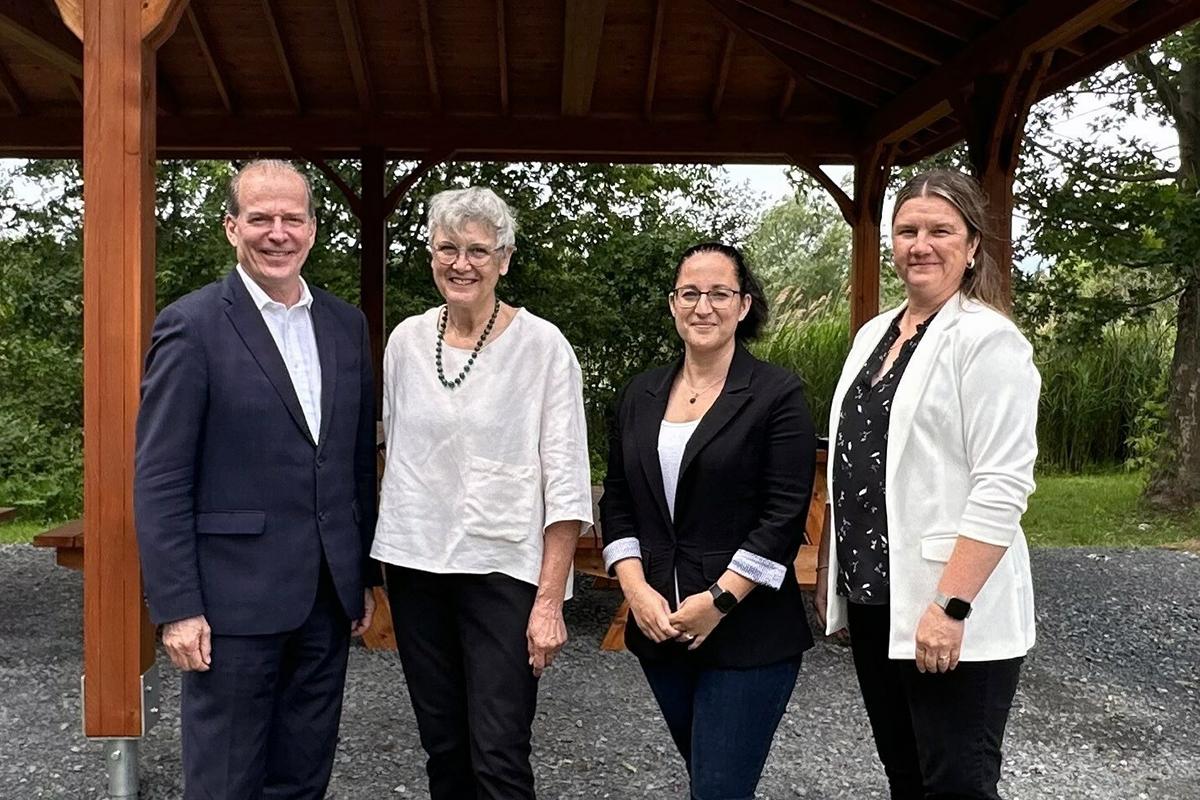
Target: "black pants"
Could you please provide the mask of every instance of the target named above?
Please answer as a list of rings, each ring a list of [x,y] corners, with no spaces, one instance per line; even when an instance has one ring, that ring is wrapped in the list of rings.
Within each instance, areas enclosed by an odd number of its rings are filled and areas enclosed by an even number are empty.
[[[431,800],[531,800],[535,797],[533,772],[530,763],[532,723],[536,707],[537,681],[528,662],[526,630],[536,591],[534,586],[498,573],[484,575],[436,574],[388,565],[385,573],[399,653],[427,760]]]
[[[848,623],[857,675],[880,758],[887,774],[893,800],[998,800],[1002,738],[1017,686],[1022,658],[985,662],[960,662],[956,669],[946,673],[919,673],[913,661],[888,659],[889,607],[849,604]]]
[[[350,622],[337,596],[327,565],[322,563],[318,588],[312,610],[300,628],[286,633],[252,636],[212,635],[212,664],[209,671],[182,673],[182,746],[185,800],[255,800],[264,799],[317,800],[324,797],[331,774],[338,734],[348,653]]]

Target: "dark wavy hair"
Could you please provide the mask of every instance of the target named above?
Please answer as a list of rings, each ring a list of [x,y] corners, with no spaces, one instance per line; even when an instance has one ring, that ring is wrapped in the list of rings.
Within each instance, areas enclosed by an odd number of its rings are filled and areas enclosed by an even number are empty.
[[[745,295],[749,296],[752,301],[746,317],[738,323],[735,335],[739,341],[753,340],[760,335],[769,317],[769,306],[762,286],[751,270],[742,253],[735,247],[719,242],[705,242],[689,247],[681,256],[675,269],[675,281],[677,282],[684,262],[692,256],[703,253],[715,253],[725,256],[734,264],[738,282],[738,289]]]

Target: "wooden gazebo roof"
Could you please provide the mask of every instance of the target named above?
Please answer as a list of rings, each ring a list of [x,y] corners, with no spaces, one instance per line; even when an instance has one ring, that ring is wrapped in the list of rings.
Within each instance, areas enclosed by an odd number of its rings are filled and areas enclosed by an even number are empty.
[[[624,160],[853,163],[864,147],[877,142],[895,143],[895,163],[912,162],[965,138],[961,101],[985,75],[1003,72],[1028,53],[1054,53],[1036,96],[1045,96],[1200,16],[1196,0],[546,0],[192,0],[174,33],[158,50],[158,153],[176,156],[226,156],[277,151],[331,155],[379,145],[396,157],[437,153],[450,158],[530,158]],[[82,46],[60,17],[54,0],[0,0],[0,156],[78,155],[81,151]]]

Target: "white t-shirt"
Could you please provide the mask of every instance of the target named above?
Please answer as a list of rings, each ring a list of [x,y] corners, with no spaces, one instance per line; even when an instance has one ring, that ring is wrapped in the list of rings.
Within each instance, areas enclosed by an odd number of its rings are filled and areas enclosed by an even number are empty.
[[[687,444],[700,422],[700,418],[689,422],[670,422],[665,420],[661,422],[657,448],[663,480],[664,494],[672,520],[674,519],[674,507],[680,469],[684,452]]]
[[[435,361],[439,307],[401,322],[390,336],[384,358],[384,426],[387,450],[372,557],[383,562],[435,573],[502,573],[536,586],[540,574],[545,528],[553,522],[580,520],[582,534],[592,523],[592,499],[580,366],[570,345],[554,325],[521,308],[502,334],[484,346],[462,383],[451,391],[439,382]],[[444,376],[453,381],[467,361],[471,350],[442,345]]]

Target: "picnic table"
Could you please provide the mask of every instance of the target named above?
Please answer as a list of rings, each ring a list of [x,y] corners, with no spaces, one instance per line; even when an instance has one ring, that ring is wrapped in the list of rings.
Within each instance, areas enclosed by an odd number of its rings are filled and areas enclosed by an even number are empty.
[[[7,523],[15,518],[17,509],[12,507],[0,507],[0,523]]]

